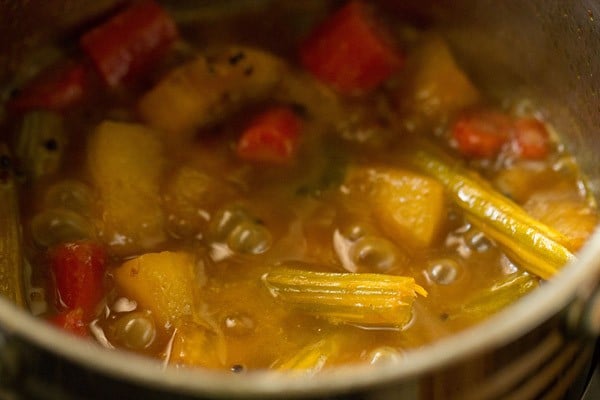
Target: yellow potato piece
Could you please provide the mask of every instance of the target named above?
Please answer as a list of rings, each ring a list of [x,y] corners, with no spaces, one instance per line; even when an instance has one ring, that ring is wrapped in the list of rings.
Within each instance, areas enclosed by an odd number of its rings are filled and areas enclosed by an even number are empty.
[[[196,321],[182,320],[176,324],[170,352],[168,356],[168,360],[169,364],[211,368],[223,368],[226,362],[227,350],[224,338],[221,332],[205,323]]]
[[[524,205],[525,210],[529,212],[533,217],[552,227],[569,239],[568,243],[563,243],[569,250],[574,251],[579,250],[594,231],[598,222],[598,215],[596,211],[586,204],[584,200],[567,194],[571,192],[546,191],[548,192],[539,192],[532,196]]]
[[[187,137],[197,129],[210,124],[234,111],[247,102],[264,99],[281,80],[284,64],[280,59],[265,52],[247,47],[231,47],[210,58],[201,56],[190,62],[172,71],[150,91],[143,96],[138,105],[140,115],[151,126],[167,133],[173,138]]]
[[[447,118],[460,110],[475,105],[480,99],[480,95],[477,89],[462,69],[457,64],[446,42],[440,37],[432,35],[426,37],[409,56],[407,61],[405,85],[400,92],[400,102],[404,110],[417,114],[425,118],[432,118],[436,120]]]
[[[162,326],[170,326],[180,318],[193,315],[196,308],[196,297],[197,285],[195,263],[194,257],[188,253],[167,251],[158,253],[149,253],[127,261],[114,271],[115,284],[122,294],[135,301],[143,308],[151,311],[157,322]]]
[[[381,167],[383,168],[360,168],[350,173],[351,179],[355,184],[359,184],[367,193],[368,205],[383,230],[396,241],[410,247],[423,248],[429,246],[434,242],[446,216],[446,200],[443,186],[438,182],[428,177],[405,170]]]
[[[112,252],[118,255],[133,255],[151,249],[166,238],[164,227],[165,216],[160,206],[159,184],[163,171],[163,147],[155,132],[141,125],[107,121],[100,124],[92,135],[88,149],[88,167],[91,173],[93,183],[99,192],[100,197],[99,208],[96,213],[100,222],[100,236],[111,248]]]

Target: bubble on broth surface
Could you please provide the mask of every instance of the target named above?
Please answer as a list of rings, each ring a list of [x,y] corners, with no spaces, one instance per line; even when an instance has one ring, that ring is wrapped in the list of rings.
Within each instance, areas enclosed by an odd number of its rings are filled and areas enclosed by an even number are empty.
[[[357,266],[365,268],[374,272],[388,272],[393,269],[403,266],[407,261],[407,257],[399,251],[399,249],[390,241],[384,238],[368,235],[357,240],[353,245],[351,249],[351,258]]]
[[[227,243],[230,249],[238,253],[247,254],[261,254],[267,251],[271,246],[272,238],[271,234],[267,228],[261,225],[248,221],[243,221],[234,228],[230,233],[228,237]]]
[[[441,285],[449,285],[455,282],[458,277],[460,268],[459,264],[454,260],[447,258],[442,259],[438,259],[431,263],[427,271],[427,276],[431,281]]]

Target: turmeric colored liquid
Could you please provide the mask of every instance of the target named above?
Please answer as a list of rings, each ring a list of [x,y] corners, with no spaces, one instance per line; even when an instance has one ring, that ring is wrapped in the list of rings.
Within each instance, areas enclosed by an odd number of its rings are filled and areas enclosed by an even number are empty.
[[[202,19],[202,23],[181,23],[181,41],[143,80],[116,90],[100,91],[70,113],[64,124],[70,138],[68,151],[58,173],[34,182],[26,192],[23,215],[26,226],[46,208],[41,200],[52,186],[68,177],[89,186],[93,199],[87,216],[110,255],[105,285],[105,295],[90,326],[91,337],[102,344],[144,354],[175,364],[238,371],[281,367],[310,347],[323,356],[305,368],[314,370],[349,363],[372,363],[401,357],[403,352],[425,345],[472,326],[537,286],[538,278],[528,274],[493,241],[471,225],[446,192],[426,246],[414,244],[424,239],[394,234],[398,230],[383,213],[391,200],[402,206],[401,195],[386,196],[384,189],[369,189],[374,181],[349,180],[353,171],[388,170],[424,175],[403,157],[425,137],[490,182],[491,186],[561,232],[584,240],[596,224],[596,213],[585,192],[582,177],[554,140],[548,155],[540,160],[518,161],[506,150],[491,161],[462,156],[450,136],[452,125],[465,109],[487,108],[489,103],[454,60],[445,40],[411,27],[410,20],[390,33],[406,50],[406,68],[372,92],[359,96],[341,96],[318,83],[297,63],[296,48],[309,29],[331,11],[325,6],[279,6],[264,15],[255,10],[247,14]],[[156,205],[161,214],[160,229],[165,239],[123,250],[106,233],[107,193],[91,170],[89,158],[96,150],[90,142],[102,120],[153,128],[138,115],[138,102],[170,72],[211,48],[252,45],[285,63],[284,84],[256,102],[252,99],[201,128],[183,143],[166,136],[158,139],[164,159],[158,171]],[[429,295],[417,295],[411,308],[412,319],[403,326],[362,326],[311,315],[279,300],[265,285],[263,275],[293,260],[313,271],[386,274],[412,277]],[[193,256],[192,290],[194,310],[161,321],[154,305],[147,300],[131,297],[130,287],[120,281],[119,269],[143,253],[180,252]],[[255,114],[281,102],[290,106],[303,122],[298,153],[289,162],[275,165],[239,159],[235,149],[241,132]],[[44,317],[60,312],[51,275],[46,269],[43,246],[36,244],[33,232],[25,230],[27,254],[33,269],[30,287],[44,287],[48,305]],[[248,216],[230,223],[226,237],[218,236],[226,215],[242,208]],[[511,118],[520,118],[515,106],[494,107]],[[136,163],[140,153],[133,152],[127,160]],[[319,345],[321,340],[336,342],[335,346]],[[170,282],[163,282],[167,298]]]

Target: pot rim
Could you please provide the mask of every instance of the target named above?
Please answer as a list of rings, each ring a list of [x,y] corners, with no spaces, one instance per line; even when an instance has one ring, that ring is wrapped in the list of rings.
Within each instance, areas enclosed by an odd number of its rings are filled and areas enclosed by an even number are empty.
[[[254,371],[234,376],[230,373],[205,370],[183,369],[164,365],[159,361],[130,353],[109,351],[93,342],[79,340],[24,311],[5,299],[0,299],[0,326],[11,336],[25,339],[48,351],[110,377],[136,384],[187,394],[199,394],[208,393],[219,396],[270,396],[285,393],[289,395],[324,394],[348,391],[393,381],[407,380],[482,352],[503,346],[528,332],[565,308],[571,300],[595,287],[600,270],[600,231],[597,230],[578,255],[578,260],[564,268],[557,276],[541,287],[482,323],[419,349],[409,350],[404,354],[400,364],[342,366],[311,376],[287,375],[271,371]]]

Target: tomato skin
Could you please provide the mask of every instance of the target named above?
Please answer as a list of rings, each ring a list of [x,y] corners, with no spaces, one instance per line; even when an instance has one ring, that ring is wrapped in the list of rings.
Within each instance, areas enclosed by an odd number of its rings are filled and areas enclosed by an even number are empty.
[[[298,149],[302,123],[301,119],[290,109],[286,107],[277,107],[268,110],[255,118],[243,132],[238,142],[236,151],[240,158],[248,161],[263,162],[278,164],[284,164],[290,162],[294,157]]]
[[[350,95],[360,94],[374,89],[393,74],[402,65],[402,57],[390,42],[383,26],[373,19],[366,5],[360,1],[351,1],[317,27],[303,44],[300,49],[300,58],[304,67],[320,80],[343,94]]]
[[[492,158],[499,154],[502,148],[510,139],[513,133],[513,124],[511,119],[507,116],[499,112],[486,111],[484,112],[468,113],[461,116],[454,124],[451,132],[452,138],[455,142],[460,153],[465,156],[475,158]]]
[[[73,60],[69,62],[55,66],[46,71],[27,85],[16,97],[9,102],[10,111],[23,112],[35,109],[40,109],[54,111],[61,111],[73,105],[82,100],[88,91],[89,79],[89,72],[83,62]]]
[[[91,30],[82,36],[79,44],[91,59],[106,84],[112,87],[118,86],[127,78],[131,77],[151,65],[153,61],[160,59],[167,51],[178,36],[178,32],[175,23],[162,7],[152,0],[145,0],[134,4],[113,17],[103,24]]]
[[[62,312],[54,316],[49,319],[50,323],[64,330],[77,336],[84,337],[88,337],[89,335],[86,322],[84,320],[84,314],[83,309],[79,308]]]
[[[515,136],[513,141],[516,154],[523,159],[537,160],[544,159],[550,153],[550,139],[549,134],[544,124],[540,121],[534,118],[520,118],[515,123]]]
[[[92,315],[97,304],[103,295],[103,285],[107,255],[105,250],[100,244],[87,240],[61,244],[53,248],[49,252],[50,267],[55,280],[59,308],[70,310],[82,309],[84,319]]]
[[[464,114],[455,121],[451,131],[451,135],[460,153],[464,156],[474,158],[490,159],[496,157],[504,148],[510,156],[517,159],[540,160],[548,156],[551,146],[549,134],[544,124],[535,118],[529,117],[513,118],[500,112],[492,111],[478,111]]]

